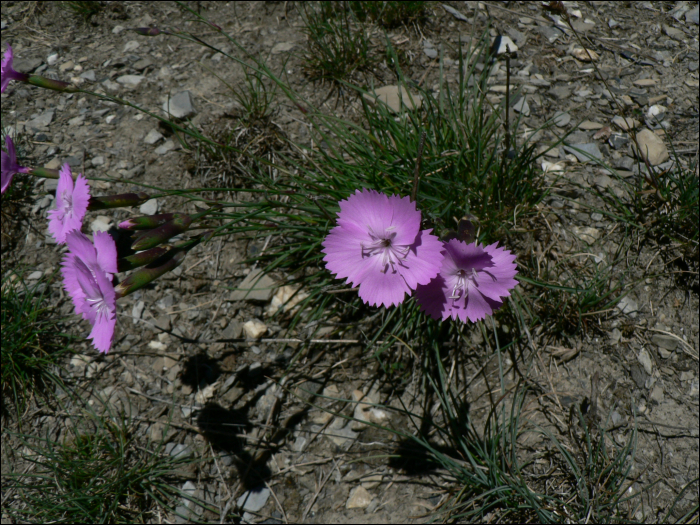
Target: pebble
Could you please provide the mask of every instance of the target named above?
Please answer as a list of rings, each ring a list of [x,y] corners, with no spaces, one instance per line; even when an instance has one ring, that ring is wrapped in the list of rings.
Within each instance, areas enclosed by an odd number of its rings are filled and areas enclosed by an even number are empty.
[[[154,150],[157,155],[164,155],[175,148],[175,143],[171,140],[167,140],[165,143],[158,147]]]
[[[252,301],[260,301],[265,302],[269,301],[276,286],[274,280],[267,275],[262,274],[262,270],[257,270],[250,272],[236,290],[231,293],[229,301],[241,301],[245,300]]]
[[[448,13],[452,14],[455,18],[461,21],[470,22],[470,19],[460,12],[454,8],[446,4],[442,4],[443,9],[445,9]]]
[[[106,163],[105,162],[104,156],[95,156],[91,161],[92,165],[96,167],[102,166]]]
[[[392,112],[398,112],[405,108],[418,109],[422,106],[422,97],[417,94],[409,93],[403,86],[389,85],[377,89],[373,93],[367,93],[362,96],[366,99],[371,102],[378,100],[386,104]]]
[[[612,344],[614,344],[618,343],[621,339],[622,335],[621,331],[617,328],[614,328],[610,334],[609,335],[609,339]]]
[[[223,339],[235,339],[240,338],[242,333],[243,327],[240,321],[234,319],[229,322],[228,325],[222,333],[221,335]]]
[[[263,508],[267,502],[271,494],[271,492],[269,488],[263,486],[259,486],[245,492],[237,499],[237,506],[247,512],[257,512]]]
[[[639,79],[635,81],[634,80],[633,84],[640,87],[647,87],[656,85],[657,81],[656,79]]]
[[[664,394],[663,387],[659,384],[657,383],[653,388],[650,394],[650,399],[655,402],[659,403],[663,402],[664,398]]]
[[[654,334],[652,337],[652,342],[658,346],[660,350],[663,349],[670,351],[674,351],[678,345],[678,341],[676,338],[663,334]]]
[[[571,229],[572,233],[581,240],[589,244],[593,244],[600,236],[600,232],[598,229],[590,227],[583,227],[573,226]]]
[[[340,448],[346,448],[357,438],[358,434],[349,427],[351,426],[346,426],[342,428],[331,428],[333,424],[331,424],[325,431],[326,436],[337,446]]]
[[[352,393],[352,398],[356,403],[353,416],[357,421],[352,421],[351,426],[352,430],[357,431],[363,430],[367,426],[366,423],[370,421],[369,411],[371,407],[368,403],[372,403],[371,399],[367,398],[363,392],[359,390],[354,390]],[[365,402],[361,402],[363,399]]]
[[[696,7],[695,8],[687,12],[686,11],[685,17],[687,22],[693,23],[697,25],[699,25],[699,9],[700,8]]]
[[[651,357],[646,349],[642,348],[638,355],[638,360],[641,365],[648,376],[652,375],[652,362]]]
[[[610,29],[611,27],[611,29],[620,25],[617,21],[611,18],[610,20],[609,18],[608,25]]]
[[[530,116],[530,108],[525,97],[522,97],[512,106],[513,110],[525,116]]]
[[[576,48],[572,50],[571,55],[575,57],[579,61],[585,62],[598,61],[599,55],[595,51],[588,49],[580,48]]]
[[[133,306],[132,310],[133,324],[137,324],[138,321],[141,317],[145,308],[145,303],[142,299]]]
[[[639,127],[641,123],[637,120],[632,118],[624,118],[618,115],[612,119],[612,124],[613,124],[623,131],[628,131],[631,129],[635,129]]]
[[[152,145],[154,144],[163,138],[163,135],[155,129],[152,129],[146,136],[143,141],[147,144]]]
[[[617,150],[622,148],[627,145],[630,141],[629,136],[624,134],[612,133],[608,141],[611,147]]]
[[[583,122],[577,126],[581,129],[586,130],[598,130],[604,127],[604,124],[599,123],[587,120]]]
[[[150,58],[146,57],[135,62],[132,67],[138,71],[142,71],[153,64],[152,60]]]
[[[129,88],[136,88],[146,77],[139,75],[122,75],[116,79],[117,83],[121,84]]]
[[[144,215],[153,215],[157,214],[159,206],[157,199],[150,199],[142,204],[139,208],[140,213]]]
[[[95,218],[91,223],[90,228],[92,232],[96,232],[100,231],[105,232],[109,230],[112,225],[111,218],[107,216],[100,215]]]
[[[650,118],[655,119],[659,121],[663,120],[667,109],[664,105],[653,104],[655,105],[650,106],[647,112],[647,117]]]
[[[637,139],[641,152],[641,156],[647,160],[651,165],[655,166],[664,162],[669,158],[669,153],[662,139],[658,135],[647,129],[645,129],[637,134]],[[635,153],[637,153],[636,146],[633,142],[632,146]]]
[[[50,109],[45,111],[39,116],[31,120],[26,123],[26,127],[27,127],[35,131],[45,131],[46,129],[53,120],[55,113],[55,109]]]
[[[183,444],[167,443],[165,447],[165,452],[175,459],[182,460],[186,459],[194,455],[194,451],[189,445]]]
[[[34,271],[26,278],[29,280],[36,280],[40,279],[43,275],[43,272],[41,271]]]
[[[628,295],[623,297],[616,306],[621,312],[628,315],[633,318],[637,316],[638,306],[637,301]]]
[[[274,45],[271,50],[271,54],[277,54],[286,53],[292,50],[297,44],[293,42],[281,42]]]
[[[364,509],[368,507],[371,502],[373,498],[371,494],[362,486],[358,486],[351,491],[348,499],[346,503],[346,509],[360,508]]]
[[[246,338],[254,339],[258,339],[267,332],[267,327],[262,321],[255,319],[247,321],[243,325],[243,331],[245,334]]]
[[[492,55],[497,56],[505,54],[507,47],[512,54],[518,51],[518,48],[511,38],[507,36],[496,36],[492,42],[491,53]]]
[[[188,118],[192,116],[196,113],[192,102],[192,97],[190,91],[184,91],[175,95],[168,100],[165,101],[163,105],[163,111],[171,115],[172,117],[180,119]]]
[[[583,144],[571,144],[571,146],[564,146],[565,151],[571,153],[582,163],[586,163],[590,161],[592,157],[596,159],[602,159],[602,155],[596,143],[587,143]]]
[[[564,127],[570,123],[571,117],[567,112],[558,111],[553,118],[553,122],[556,126],[560,127]]]

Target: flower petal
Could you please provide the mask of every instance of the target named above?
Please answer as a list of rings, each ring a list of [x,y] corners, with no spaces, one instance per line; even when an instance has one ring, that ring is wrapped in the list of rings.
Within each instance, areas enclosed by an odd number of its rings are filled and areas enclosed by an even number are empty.
[[[106,232],[98,232],[100,231],[94,233],[94,243],[97,254],[97,262],[100,268],[105,272],[111,274],[117,273],[117,254],[116,243],[110,234]]]

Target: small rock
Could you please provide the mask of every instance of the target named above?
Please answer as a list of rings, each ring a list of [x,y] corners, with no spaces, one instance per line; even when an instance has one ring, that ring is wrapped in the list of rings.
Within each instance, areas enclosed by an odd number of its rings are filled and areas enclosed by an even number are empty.
[[[628,144],[630,140],[628,135],[624,134],[612,133],[608,141],[611,147],[617,150],[622,148]],[[629,159],[632,160],[634,159]]]
[[[612,119],[612,124],[613,124],[623,131],[628,131],[631,129],[635,129],[639,127],[641,123],[637,120],[632,118],[624,118],[618,115]]]
[[[686,11],[685,17],[687,22],[692,23],[699,25],[699,9],[700,8],[696,7],[695,8],[687,12]]]
[[[684,382],[685,381],[689,381],[693,379],[694,375],[693,371],[688,370],[690,371],[687,371],[681,372],[680,377],[680,381]]]
[[[355,431],[360,431],[367,427],[366,422],[369,422],[369,411],[371,407],[369,404],[361,402],[363,400],[371,402],[360,390],[354,390],[352,393],[352,398],[356,403],[353,416],[357,421],[351,421],[351,429]]]
[[[522,97],[512,106],[513,110],[525,116],[529,116],[530,112],[530,108],[525,97]]]
[[[55,112],[54,108],[45,111],[39,116],[27,122],[25,126],[26,127],[34,131],[45,131],[50,124],[53,120]]]
[[[125,54],[130,53],[134,51],[140,47],[140,42],[136,40],[132,40],[132,41],[127,42],[124,47],[123,52]]]
[[[646,87],[653,86],[657,83],[657,79],[641,79],[634,81],[634,85],[641,87]]]
[[[503,54],[507,52],[507,48],[512,54],[518,51],[518,48],[511,38],[507,36],[496,36],[492,42],[491,53],[494,56],[498,56]]]
[[[293,42],[282,42],[274,45],[271,50],[271,54],[277,54],[286,53],[292,50],[297,44]]]
[[[188,458],[194,455],[194,451],[189,445],[183,444],[167,443],[165,447],[165,452],[175,459],[183,460]]]
[[[611,18],[610,20],[609,18],[608,25],[610,29],[611,27],[611,29],[620,25],[617,21]]]
[[[569,146],[564,146],[565,151],[571,153],[582,163],[586,163],[590,161],[592,157],[596,159],[602,159],[602,154],[596,143],[587,143],[583,144],[572,144]]]
[[[643,366],[638,363],[632,363],[630,366],[630,374],[638,389],[643,389],[645,384],[648,376],[645,371]]]
[[[659,403],[663,402],[664,398],[664,393],[663,388],[658,382],[653,388],[650,394],[650,400]]]
[[[237,506],[243,510],[249,512],[257,512],[263,508],[269,499],[271,493],[269,488],[262,486],[257,487],[247,491],[240,496],[237,501]]]
[[[593,244],[600,236],[600,231],[595,228],[589,227],[583,227],[573,226],[572,231],[578,238],[585,242],[589,244]]]
[[[583,62],[598,61],[599,55],[594,51],[589,49],[579,48],[574,48],[570,54],[578,60]]]
[[[163,111],[176,118],[181,119],[187,118],[192,116],[196,113],[192,102],[191,93],[188,91],[184,91],[175,95],[163,104]]]
[[[167,140],[166,142],[154,150],[157,155],[164,155],[175,148],[175,143],[171,140]]]
[[[598,130],[604,127],[604,124],[599,123],[587,120],[578,125],[579,129],[588,130]]]
[[[346,505],[346,509],[359,508],[365,509],[364,508],[368,507],[372,500],[372,496],[363,486],[358,486],[351,491],[348,499]]]
[[[660,121],[664,118],[667,108],[662,105],[653,104],[655,105],[650,106],[647,112],[647,118],[654,119]]]
[[[645,372],[649,377],[652,373],[653,367],[651,357],[646,349],[642,348],[638,355],[638,360],[644,369]]]
[[[123,75],[116,79],[117,83],[121,84],[129,88],[135,88],[146,78],[140,75]]]
[[[138,71],[142,71],[153,64],[152,60],[150,58],[146,57],[146,58],[141,59],[136,62],[133,64],[133,68]]]
[[[700,392],[700,383],[698,378],[692,380],[689,388],[688,395],[689,397],[693,398],[698,396]]]
[[[617,410],[616,410],[612,412],[611,417],[612,422],[614,426],[616,426],[623,422],[623,418]]]
[[[155,321],[155,326],[164,331],[171,331],[171,320],[169,314],[161,314]]]
[[[105,164],[105,160],[103,156],[95,156],[91,161],[92,165],[95,167],[103,166]]]
[[[41,271],[34,271],[36,272],[32,272],[27,278],[29,280],[36,280],[40,279],[43,275],[43,272]]]
[[[417,94],[409,93],[403,86],[389,85],[377,89],[372,93],[367,93],[362,96],[366,99],[371,102],[378,100],[387,105],[391,111],[398,112],[405,108],[418,109],[422,106],[422,97]]]
[[[553,43],[564,34],[562,31],[554,27],[548,26],[542,26],[535,28],[539,33],[548,40],[551,45]]]
[[[97,231],[105,232],[109,230],[112,225],[111,218],[107,216],[100,215],[95,218],[91,223],[90,228],[92,232],[99,232]]]
[[[298,292],[296,287],[289,285],[281,286],[274,295],[270,304],[266,310],[266,315],[270,316],[276,313],[280,310],[287,311],[293,310],[295,306],[308,297],[308,294],[302,292]]]
[[[654,334],[651,339],[653,343],[657,345],[661,349],[668,350],[672,352],[677,348],[678,344],[678,340],[675,338],[668,335],[662,334]]]
[[[366,489],[371,489],[375,488],[380,485],[383,480],[383,474],[377,474],[362,478],[361,485]]]
[[[145,303],[142,299],[133,306],[132,311],[133,323],[137,325],[137,320],[141,318],[142,315],[145,308]]]
[[[342,449],[346,448],[357,438],[358,434],[351,429],[349,425],[342,428],[331,428],[333,423],[324,431],[328,438],[337,446]]]
[[[267,332],[267,326],[262,322],[256,319],[253,319],[243,324],[243,330],[247,338],[253,339],[257,339],[261,337]]]
[[[461,21],[470,22],[471,20],[463,14],[452,7],[446,4],[442,4],[443,9],[445,9],[448,13],[452,14],[455,18]]]
[[[80,78],[93,82],[96,80],[95,70],[89,70],[82,73],[81,74],[79,78]]]
[[[159,206],[157,199],[150,199],[141,205],[139,209],[140,213],[144,215],[152,215],[157,214]]]
[[[143,141],[147,144],[152,145],[154,144],[163,138],[163,135],[155,129],[152,129],[146,136]]]
[[[633,318],[637,316],[638,308],[637,301],[628,295],[620,300],[616,307],[623,313]]]
[[[617,328],[614,328],[610,334],[609,333],[609,338],[611,343],[614,344],[618,343],[621,339],[622,335],[621,331]]]
[[[648,161],[651,165],[655,166],[664,162],[669,158],[669,153],[664,143],[660,137],[648,129],[645,129],[640,132],[636,136],[641,152],[641,156]],[[636,154],[639,155],[635,144],[633,142],[632,147]]]
[[[556,126],[560,127],[564,127],[569,124],[571,119],[570,115],[566,112],[558,111],[553,118],[553,122]]]
[[[242,324],[238,320],[231,320],[225,330],[221,334],[223,339],[237,339],[241,336],[243,328]]]
[[[270,300],[273,290],[276,286],[275,282],[267,275],[263,274],[260,269],[250,272],[239,286],[237,290],[233,291],[230,296],[229,301],[241,301],[245,300],[252,301],[261,301],[266,302]]]
[[[560,85],[556,86],[550,90],[550,93],[556,97],[557,99],[562,100],[567,98],[571,96],[571,89],[567,86]]]
[[[603,140],[603,141],[607,140],[610,136],[612,132],[609,126],[603,126],[602,128],[593,135],[593,139],[596,140]]]

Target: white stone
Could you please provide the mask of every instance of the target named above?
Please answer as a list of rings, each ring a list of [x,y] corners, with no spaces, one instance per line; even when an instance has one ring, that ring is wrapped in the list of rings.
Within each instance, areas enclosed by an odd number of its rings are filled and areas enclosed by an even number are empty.
[[[157,199],[150,199],[141,205],[139,209],[140,213],[144,215],[153,215],[158,213],[159,206]]]
[[[600,56],[594,51],[589,49],[579,48],[575,48],[571,51],[571,55],[575,57],[578,60],[584,62],[596,61]]]
[[[260,486],[247,491],[240,496],[237,501],[237,506],[247,512],[257,512],[263,508],[269,499],[271,493],[269,488]]]
[[[398,112],[405,108],[418,109],[422,106],[422,97],[417,94],[410,93],[402,86],[391,85],[389,86],[384,86],[375,90],[374,93],[368,93],[363,95],[365,99],[371,102],[378,100],[386,104],[392,112]]]
[[[144,76],[136,75],[124,75],[117,78],[116,80],[118,83],[130,88],[134,88],[138,86],[145,78]]]
[[[91,223],[90,228],[92,232],[96,232],[100,231],[105,232],[109,230],[112,225],[111,218],[107,216],[100,215],[95,218]]]
[[[648,376],[652,374],[652,363],[651,358],[648,352],[645,348],[642,348],[638,355],[638,360],[644,369]]]
[[[635,128],[639,127],[640,123],[638,120],[631,118],[625,118],[618,115],[613,118],[612,121],[613,124],[623,131],[628,131]]]
[[[280,310],[287,311],[291,311],[302,301],[308,297],[308,294],[302,292],[298,292],[296,287],[290,285],[286,285],[279,288],[273,297],[271,302],[266,309],[266,315],[270,316],[276,313]]]
[[[243,328],[244,333],[247,338],[253,339],[257,339],[261,337],[265,334],[267,330],[267,326],[262,322],[256,319],[245,322]]]
[[[147,144],[152,145],[156,143],[163,138],[163,135],[155,129],[152,129],[146,136],[143,141]]]
[[[363,509],[368,507],[371,502],[373,498],[371,494],[362,486],[358,486],[352,490],[346,503],[346,509],[361,508]]]
[[[279,54],[289,52],[297,45],[293,42],[282,42],[274,45],[271,50],[271,54]]]
[[[183,91],[173,96],[164,102],[163,107],[163,111],[164,111],[173,117],[180,119],[187,118],[194,115],[195,111],[192,100],[191,92],[187,91]]]
[[[508,48],[510,53],[514,53],[518,51],[518,48],[511,38],[507,36],[497,36],[492,43],[492,48],[498,41],[498,47],[493,54],[497,56],[506,53]]]
[[[636,135],[636,137],[641,153],[642,158],[646,159],[653,166],[660,164],[667,160],[670,157],[668,151],[662,139],[657,135],[648,129],[644,129]],[[632,146],[634,151],[638,154],[636,146],[633,141]]]
[[[125,53],[129,53],[135,50],[140,47],[140,42],[136,40],[131,40],[133,41],[130,41],[125,44],[123,52]]]
[[[593,244],[600,236],[600,232],[598,229],[590,227],[581,227],[573,226],[572,231],[579,239],[589,244]]]

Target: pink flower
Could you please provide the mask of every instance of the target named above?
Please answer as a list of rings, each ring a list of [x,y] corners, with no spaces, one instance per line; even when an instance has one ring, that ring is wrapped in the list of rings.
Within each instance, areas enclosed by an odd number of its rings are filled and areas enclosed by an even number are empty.
[[[64,280],[64,287],[71,297],[75,306],[75,310],[94,326],[88,338],[92,339],[94,347],[105,354],[110,348],[116,323],[116,296],[114,288],[111,283],[113,274],[117,272],[117,257],[116,244],[107,232],[96,232],[94,236],[94,244],[78,230],[72,230],[65,236],[69,251],[64,257],[61,268]]]
[[[1,153],[1,193],[5,193],[11,182],[15,174],[20,173],[28,173],[30,168],[19,166],[16,161],[16,151],[12,140],[8,134],[5,138],[7,148],[7,152],[3,151]]]
[[[0,85],[1,87],[0,92],[4,93],[10,81],[11,80],[26,81],[29,75],[17,72],[12,68],[13,58],[13,53],[10,45],[8,45],[6,50],[3,55],[1,66]]]
[[[56,209],[48,211],[49,219],[49,230],[58,244],[63,244],[66,238],[66,234],[74,230],[80,230],[82,222],[87,210],[90,198],[89,187],[85,178],[80,173],[74,183],[69,165],[65,163],[60,171],[59,180],[56,193]]]
[[[373,190],[365,189],[340,202],[337,225],[330,232],[323,242],[326,266],[338,278],[345,278],[354,286],[359,286],[359,295],[365,303],[372,305],[399,305],[419,284],[427,284],[438,274],[443,257],[442,244],[437,237],[431,234],[431,229],[420,231],[421,215],[409,198],[396,195],[388,196]]]
[[[519,283],[513,278],[517,273],[514,254],[503,248],[498,248],[497,243],[484,247],[476,243],[468,244],[455,238],[444,244],[445,256],[439,275],[428,284],[416,288],[416,298],[422,310],[435,319],[445,320],[450,317],[465,323],[468,317],[473,323],[491,314],[503,304],[501,298],[511,296],[509,291]]]

